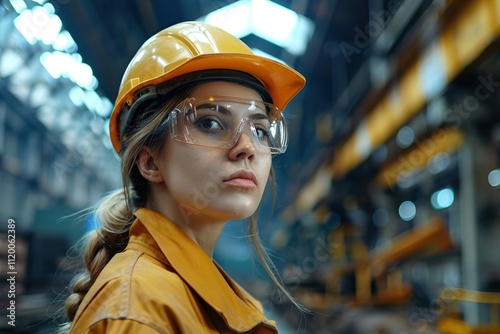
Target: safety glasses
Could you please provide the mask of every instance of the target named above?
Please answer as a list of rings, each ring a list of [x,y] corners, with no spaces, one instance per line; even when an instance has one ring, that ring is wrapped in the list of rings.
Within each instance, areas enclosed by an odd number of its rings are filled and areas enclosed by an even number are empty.
[[[171,137],[182,142],[195,145],[220,148],[232,148],[239,139],[243,132],[248,136],[257,150],[275,155],[286,152],[287,142],[287,127],[281,111],[273,105],[265,102],[221,97],[210,97],[206,98],[188,98],[178,105],[169,115],[166,121]]]

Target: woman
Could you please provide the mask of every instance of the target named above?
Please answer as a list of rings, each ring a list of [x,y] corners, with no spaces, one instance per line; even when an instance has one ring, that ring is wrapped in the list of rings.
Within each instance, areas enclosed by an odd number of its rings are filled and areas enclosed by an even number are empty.
[[[73,281],[71,294],[66,303],[66,309],[70,322],[61,330],[80,333],[277,333],[275,323],[265,318],[261,304],[233,281],[211,258],[217,239],[227,221],[249,218],[249,232],[258,255],[273,280],[290,297],[269,268],[268,258],[259,241],[256,223],[256,213],[271,172],[272,155],[285,152],[287,141],[286,125],[280,110],[302,89],[306,81],[299,73],[282,64],[253,54],[249,48],[238,39],[218,28],[199,22],[186,22],[172,26],[151,37],[139,50],[125,72],[110,121],[110,135],[114,147],[122,159],[123,189],[109,196],[97,210],[100,227],[88,237],[84,258],[87,271]]]

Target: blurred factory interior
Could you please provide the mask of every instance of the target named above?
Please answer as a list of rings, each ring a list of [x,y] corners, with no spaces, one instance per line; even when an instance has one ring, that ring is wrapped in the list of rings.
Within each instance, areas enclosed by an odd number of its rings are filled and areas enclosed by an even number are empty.
[[[96,222],[80,212],[120,185],[118,159],[112,150],[107,131],[107,122],[124,69],[140,45],[153,33],[183,20],[204,20],[221,25],[255,50],[293,66],[307,78],[307,86],[285,111],[291,135],[288,152],[273,159],[278,186],[276,204],[263,206],[260,230],[283,280],[294,296],[312,312],[304,315],[266,289],[266,275],[259,268],[246,238],[243,221],[228,224],[215,259],[238,281],[263,301],[270,318],[276,319],[281,333],[374,333],[500,333],[500,0],[212,0],[108,0],[0,0],[0,269],[0,333],[52,333],[57,323],[56,315],[67,292],[63,290],[73,275],[68,249]],[[16,328],[8,325],[8,226],[15,220],[16,278]]]

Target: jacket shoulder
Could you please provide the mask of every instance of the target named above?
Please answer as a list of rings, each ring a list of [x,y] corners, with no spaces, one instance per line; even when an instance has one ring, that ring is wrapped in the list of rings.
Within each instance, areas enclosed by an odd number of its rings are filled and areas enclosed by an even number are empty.
[[[91,295],[87,295],[85,299],[90,299],[76,324],[80,322],[88,328],[99,325],[116,326],[115,321],[130,320],[129,325],[140,326],[146,326],[160,333],[185,333],[194,332],[205,333],[198,326],[211,326],[205,322],[204,312],[200,302],[190,288],[170,266],[145,253],[131,250],[115,255],[104,269],[94,285],[96,289]]]

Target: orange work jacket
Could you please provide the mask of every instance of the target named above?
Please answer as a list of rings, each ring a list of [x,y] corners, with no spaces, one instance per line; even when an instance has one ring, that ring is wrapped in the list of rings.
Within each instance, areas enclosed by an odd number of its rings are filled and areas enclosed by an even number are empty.
[[[127,248],[122,252],[115,255],[103,270],[83,300],[75,317],[70,333],[80,334],[87,333],[118,333],[163,334],[184,333],[188,334],[229,333],[276,334],[277,330],[274,321],[267,320],[263,313],[262,305],[234,281],[191,239],[180,228],[160,214],[148,209],[140,209],[135,212],[137,218],[130,228],[130,238]]]

